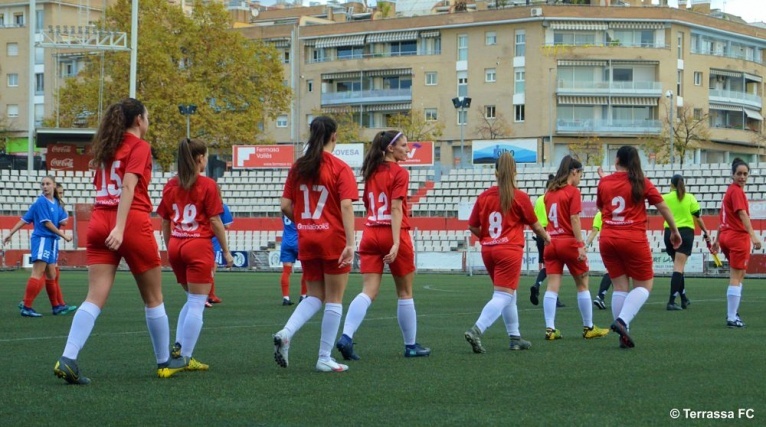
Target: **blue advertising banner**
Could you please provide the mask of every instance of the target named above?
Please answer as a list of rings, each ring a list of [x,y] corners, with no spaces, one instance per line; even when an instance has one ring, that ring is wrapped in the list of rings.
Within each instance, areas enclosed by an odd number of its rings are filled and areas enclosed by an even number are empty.
[[[527,139],[499,140],[474,140],[472,143],[472,160],[474,165],[489,164],[494,164],[501,153],[506,151],[511,153],[517,163],[538,163],[537,148],[538,143],[537,139]]]
[[[233,265],[234,268],[244,268],[248,267],[248,251],[231,251],[234,262]],[[226,265],[224,260],[222,251],[217,251],[215,256],[216,264],[221,267]]]

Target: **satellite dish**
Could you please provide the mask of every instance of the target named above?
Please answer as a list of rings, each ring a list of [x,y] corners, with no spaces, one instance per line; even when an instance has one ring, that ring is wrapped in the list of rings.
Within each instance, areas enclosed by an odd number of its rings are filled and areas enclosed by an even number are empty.
[[[259,15],[259,10],[254,8],[251,8],[250,11],[251,15],[253,18],[257,18]]]

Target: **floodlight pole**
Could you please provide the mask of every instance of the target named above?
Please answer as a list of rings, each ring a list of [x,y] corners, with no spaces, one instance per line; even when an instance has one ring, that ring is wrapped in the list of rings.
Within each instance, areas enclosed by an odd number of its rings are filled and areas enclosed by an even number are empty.
[[[136,97],[136,85],[137,63],[138,33],[138,18],[139,0],[132,0],[131,25],[131,33],[130,76],[129,97],[134,98]]]
[[[34,148],[35,142],[34,138],[35,128],[35,93],[36,89],[35,66],[35,54],[36,10],[36,0],[30,0],[29,5],[28,23],[29,25],[29,47],[28,64],[29,68],[28,95],[28,119],[27,164],[27,171],[34,171]]]
[[[666,97],[668,97],[670,101],[669,102],[668,112],[669,116],[669,141],[670,157],[670,161],[671,167],[675,163],[674,146],[674,135],[673,112],[674,108],[673,101],[673,93],[670,89],[666,93]]]

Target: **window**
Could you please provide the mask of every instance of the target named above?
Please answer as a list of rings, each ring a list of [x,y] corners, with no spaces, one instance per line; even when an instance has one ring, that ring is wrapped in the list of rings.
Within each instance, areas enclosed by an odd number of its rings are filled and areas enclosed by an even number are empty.
[[[321,48],[317,48],[319,49],[314,49],[312,54],[313,62],[324,62],[325,60],[325,49]]]
[[[694,85],[696,86],[700,86],[702,85],[703,73],[701,72],[694,72]]]
[[[360,46],[344,46],[337,48],[337,55],[338,59],[361,59],[363,56],[364,47]]]
[[[457,110],[457,125],[461,126],[466,124],[467,122],[467,117],[468,111],[464,109],[459,109],[461,110]]]
[[[279,128],[283,128],[287,127],[288,123],[288,120],[287,115],[280,115],[277,117],[276,126]]]
[[[515,68],[515,79],[514,92],[519,94],[525,92],[525,68]]]
[[[70,62],[62,62],[61,65],[61,69],[62,77],[71,77],[75,75],[76,73],[76,68],[74,63]]]
[[[389,77],[383,77],[383,89],[410,89],[412,85],[412,81],[410,77],[398,76],[393,76]]]
[[[683,96],[682,92],[683,72],[682,70],[678,70],[677,75],[677,87],[676,94],[679,98]]]
[[[310,127],[311,124],[314,119],[314,115],[312,114],[308,114],[307,116],[306,114],[306,119],[307,127]]]
[[[313,85],[313,80],[307,80],[307,91],[309,92],[313,92],[314,84]]]
[[[468,57],[468,35],[464,34],[459,34],[457,42],[457,61],[467,61]]]
[[[436,55],[441,54],[441,37],[436,37],[434,38],[426,38],[421,40],[421,46],[422,54],[427,55]]]
[[[42,73],[36,73],[35,76],[35,94],[38,95],[42,95],[44,92],[44,74]]]
[[[37,10],[36,13],[35,17],[36,17],[35,23],[36,27],[35,30],[37,33],[41,33],[44,27],[44,11],[42,10]]]
[[[702,109],[700,108],[694,108],[693,113],[693,119],[696,120],[701,120],[703,115]]]
[[[44,104],[35,104],[34,107],[34,115],[35,125],[37,126],[41,126],[44,116]]]
[[[424,109],[424,116],[426,121],[437,121],[438,119],[438,113],[436,108],[428,108]]]
[[[525,106],[524,104],[520,104],[518,105],[514,105],[514,121],[517,122],[524,122],[525,118]]]
[[[525,56],[525,31],[517,31],[515,35],[515,57],[521,57]]]
[[[9,73],[7,76],[7,86],[10,87],[17,87],[18,85],[18,74],[16,73]]]
[[[496,69],[494,68],[487,68],[489,69],[485,69],[485,82],[491,83],[496,81]]]
[[[484,112],[485,118],[490,119],[495,119],[496,117],[496,107],[493,105],[488,105],[484,107]]]
[[[438,80],[437,77],[438,76],[437,72],[426,72],[425,75],[425,85],[428,86],[437,85]]]
[[[19,106],[15,104],[9,104],[7,107],[7,116],[11,118],[14,118],[19,116]]]
[[[45,49],[40,47],[36,47],[35,50],[35,64],[44,64],[45,53]]]
[[[391,56],[402,56],[417,55],[417,45],[416,41],[412,40],[410,41],[394,42],[390,43],[390,50]]]
[[[457,89],[457,96],[468,96],[468,88],[467,71],[460,71],[457,75],[458,86]]]
[[[289,51],[285,51],[284,53],[283,51],[283,61],[281,61],[285,64],[289,64],[290,62],[290,53]]]
[[[25,22],[23,13],[16,13],[18,14],[14,14],[14,24],[18,27],[23,27]]]
[[[624,69],[616,68],[613,70],[612,77],[613,81],[618,82],[633,82],[633,69]]]
[[[496,45],[497,43],[497,39],[496,32],[486,32],[485,35],[485,45],[489,46],[492,45]]]
[[[683,59],[683,52],[684,36],[682,32],[677,33],[677,58],[679,59]]]
[[[18,44],[14,42],[15,43],[7,43],[7,56],[18,56]]]
[[[554,32],[554,45],[575,45],[579,46],[584,45],[595,45],[596,37],[594,33],[570,32]]]
[[[5,25],[5,23],[4,14],[0,12],[0,28],[4,27]]]

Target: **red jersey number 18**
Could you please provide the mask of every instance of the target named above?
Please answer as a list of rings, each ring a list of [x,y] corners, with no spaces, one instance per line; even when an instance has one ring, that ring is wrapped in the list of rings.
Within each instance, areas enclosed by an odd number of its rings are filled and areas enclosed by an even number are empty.
[[[197,229],[199,225],[196,220],[197,212],[197,207],[193,204],[188,204],[183,208],[183,212],[180,211],[178,205],[174,203],[172,207],[175,214],[173,220],[174,223],[178,224],[183,231],[188,232],[193,231]],[[181,219],[181,214],[184,216]],[[179,223],[179,219],[181,220]]]

